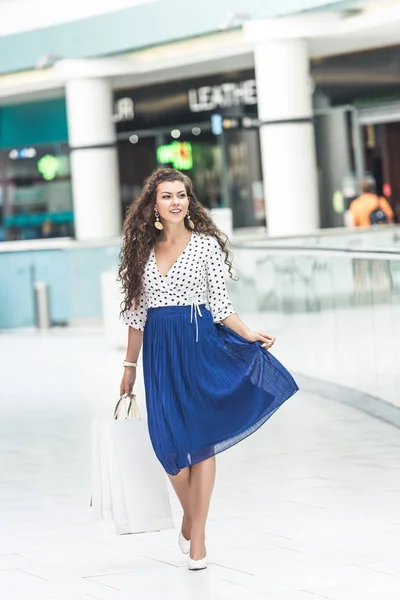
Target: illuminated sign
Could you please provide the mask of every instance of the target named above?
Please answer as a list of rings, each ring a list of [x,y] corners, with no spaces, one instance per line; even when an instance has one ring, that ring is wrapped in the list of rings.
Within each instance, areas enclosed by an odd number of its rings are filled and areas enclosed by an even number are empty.
[[[35,148],[31,147],[27,147],[29,148],[15,149],[11,150],[9,154],[9,158],[13,160],[22,159],[30,159],[35,157],[36,156],[36,152]]]
[[[196,89],[190,89],[188,92],[189,108],[193,112],[211,111],[219,108],[227,108],[244,105],[257,105],[257,99],[256,82],[253,78],[242,82],[230,83],[224,83],[219,85],[209,86],[203,86]]]
[[[115,112],[113,116],[114,123],[115,122],[131,121],[135,118],[134,102],[131,98],[127,97],[119,99],[115,102]]]
[[[39,172],[45,180],[49,181],[53,180],[56,176],[58,171],[59,163],[58,159],[54,155],[47,154],[40,159],[37,164],[37,168]]]
[[[222,134],[223,130],[223,121],[222,116],[218,114],[215,114],[211,116],[211,128],[212,132],[214,135],[218,135]]]
[[[188,142],[176,142],[178,141],[163,145],[157,148],[157,159],[160,164],[171,164],[175,169],[182,170],[189,170],[193,168],[192,144]]]

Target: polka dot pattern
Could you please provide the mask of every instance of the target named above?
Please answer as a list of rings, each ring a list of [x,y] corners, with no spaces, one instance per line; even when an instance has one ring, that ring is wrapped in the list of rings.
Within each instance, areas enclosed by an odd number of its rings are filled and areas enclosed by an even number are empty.
[[[144,272],[144,289],[137,307],[132,309],[127,312],[123,322],[136,329],[143,331],[146,321],[148,308],[167,306],[189,305],[193,302],[200,304],[207,304],[212,313],[215,322],[219,322],[235,312],[227,294],[224,269],[221,252],[218,242],[212,237],[199,234],[193,232],[190,240],[184,252],[180,255],[167,274],[163,276],[158,269],[156,262],[154,248],[151,252]]]

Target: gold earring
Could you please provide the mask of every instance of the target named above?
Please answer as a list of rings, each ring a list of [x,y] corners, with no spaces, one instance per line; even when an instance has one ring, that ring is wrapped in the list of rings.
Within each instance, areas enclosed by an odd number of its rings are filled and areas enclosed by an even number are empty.
[[[164,228],[163,225],[159,219],[159,214],[157,210],[155,210],[155,218],[156,220],[154,226],[155,224],[155,228],[161,231]]]
[[[195,226],[192,220],[191,219],[189,211],[189,209],[186,216],[187,217],[188,225],[191,230],[194,230]]]

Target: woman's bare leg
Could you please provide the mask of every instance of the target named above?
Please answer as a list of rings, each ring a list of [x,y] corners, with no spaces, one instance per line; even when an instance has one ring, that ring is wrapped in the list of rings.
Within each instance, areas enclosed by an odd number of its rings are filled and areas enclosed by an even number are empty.
[[[192,523],[191,508],[190,504],[191,500],[190,492],[191,470],[191,466],[183,469],[175,476],[169,475],[169,478],[182,507],[184,512],[182,524],[182,533],[186,540],[191,540],[191,529]]]
[[[197,560],[203,559],[206,553],[205,544],[205,531],[210,502],[215,481],[216,463],[215,457],[210,458],[191,467],[190,490],[191,501],[190,502],[192,523],[191,532],[191,546],[190,555],[192,559]]]

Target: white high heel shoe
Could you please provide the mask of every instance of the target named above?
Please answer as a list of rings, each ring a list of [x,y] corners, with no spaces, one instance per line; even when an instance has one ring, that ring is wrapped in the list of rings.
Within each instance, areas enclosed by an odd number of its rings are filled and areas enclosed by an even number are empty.
[[[192,571],[197,571],[206,569],[208,566],[208,559],[207,554],[203,559],[197,560],[192,559],[189,555],[188,562],[188,569]]]
[[[187,540],[183,535],[181,530],[180,532],[178,542],[181,552],[186,555],[189,554],[190,550],[190,540]]]

